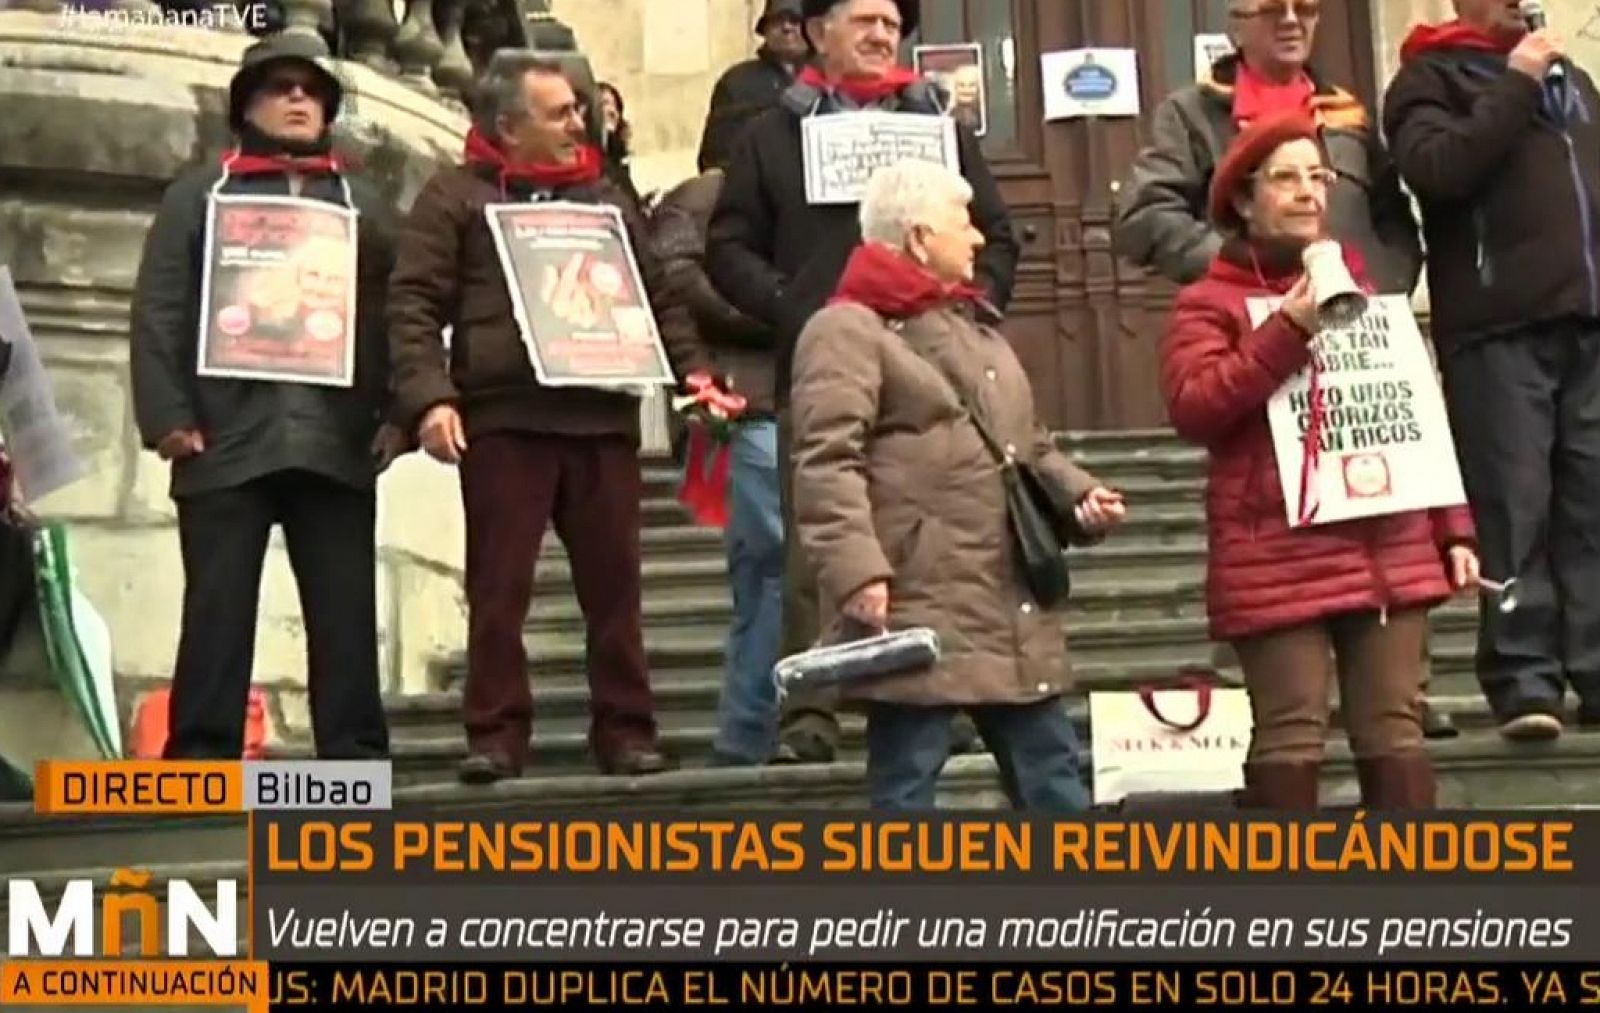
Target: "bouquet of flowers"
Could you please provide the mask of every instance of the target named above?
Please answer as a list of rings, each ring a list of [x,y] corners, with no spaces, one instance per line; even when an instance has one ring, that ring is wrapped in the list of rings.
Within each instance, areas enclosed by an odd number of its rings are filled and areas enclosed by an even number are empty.
[[[727,524],[727,496],[731,459],[730,441],[735,426],[748,404],[744,397],[723,388],[711,374],[697,371],[685,379],[685,386],[690,393],[674,398],[673,409],[685,417],[689,431],[684,474],[677,499],[689,509],[697,523],[722,529]]]

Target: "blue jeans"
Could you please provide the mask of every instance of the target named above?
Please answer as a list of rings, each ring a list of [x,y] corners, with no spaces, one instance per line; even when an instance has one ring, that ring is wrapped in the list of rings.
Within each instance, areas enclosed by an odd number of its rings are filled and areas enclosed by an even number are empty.
[[[776,421],[751,421],[738,426],[732,439],[728,526],[725,533],[727,564],[733,603],[733,618],[727,641],[725,681],[719,710],[719,726],[714,748],[725,759],[755,764],[768,761],[776,745],[778,702],[772,674],[781,652],[784,544],[780,504]]]
[[[965,708],[997,763],[1004,791],[1014,809],[1072,813],[1089,810],[1091,801],[1084,783],[1078,737],[1060,698],[1054,698],[1035,703],[982,705]],[[881,810],[928,810],[936,808],[937,781],[952,748],[951,724],[958,708],[874,703],[867,713],[867,780],[871,808]]]

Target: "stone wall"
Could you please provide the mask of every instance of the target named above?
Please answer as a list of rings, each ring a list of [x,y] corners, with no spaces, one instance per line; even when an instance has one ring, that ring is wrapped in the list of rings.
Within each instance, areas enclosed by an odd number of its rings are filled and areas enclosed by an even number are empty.
[[[634,133],[634,176],[642,192],[668,188],[696,172],[695,160],[711,91],[718,77],[728,66],[751,57],[759,41],[751,30],[763,5],[761,0],[551,0],[551,11],[574,30],[579,44],[592,63],[597,78],[615,83],[623,94]]]
[[[89,466],[88,478],[33,506],[45,518],[67,522],[81,585],[111,626],[116,671],[134,687],[164,681],[170,676],[179,623],[182,571],[165,465],[139,447],[128,394],[127,312],[143,236],[165,183],[191,163],[216,158],[226,138],[222,95],[247,37],[194,29],[121,27],[96,32],[42,13],[0,12],[0,262],[9,264],[76,444]],[[431,663],[466,641],[459,569],[462,547],[459,497],[454,472],[414,454],[393,467],[380,484],[378,585],[383,679],[389,691],[426,690]],[[384,188],[404,207],[439,160],[455,156],[465,127],[462,116],[362,67],[346,64],[341,73],[352,96],[350,121],[340,121],[341,147],[359,153]],[[303,624],[281,541],[275,537],[267,565],[257,639],[256,683],[272,691],[279,732],[305,731]]]

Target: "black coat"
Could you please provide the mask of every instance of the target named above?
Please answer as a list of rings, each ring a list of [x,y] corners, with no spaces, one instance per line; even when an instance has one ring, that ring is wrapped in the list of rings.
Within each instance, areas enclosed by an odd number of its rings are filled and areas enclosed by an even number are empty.
[[[699,172],[723,166],[733,151],[743,129],[762,113],[776,105],[784,92],[793,82],[793,72],[763,46],[754,58],[734,65],[719,78],[713,91],[698,156]]]
[[[811,206],[806,200],[800,120],[815,105],[820,93],[799,83],[788,90],[779,106],[761,115],[744,135],[727,169],[727,177],[709,228],[706,268],[715,286],[734,306],[772,328],[778,345],[776,394],[786,404],[793,346],[806,322],[831,296],[851,252],[861,240],[857,205]],[[1003,310],[1010,299],[1019,252],[1007,208],[974,134],[959,123],[956,127],[962,173],[973,188],[972,218],[987,241],[976,262],[976,281],[996,307]],[[939,113],[932,89],[913,85],[879,108],[890,111]],[[825,100],[818,114],[837,114]]]
[[[171,490],[175,497],[233,487],[275,472],[303,468],[357,488],[373,488],[377,477],[371,448],[388,406],[388,354],[385,318],[385,292],[394,257],[391,211],[375,190],[357,179],[347,179],[358,214],[357,343],[352,388],[197,376],[200,301],[209,193],[222,174],[219,165],[190,169],[169,185],[146,239],[133,297],[131,319],[131,374],[135,415],[145,449],[154,449],[166,435],[181,429],[199,429],[206,443],[204,452],[173,464]],[[288,179],[282,174],[231,176],[220,191],[229,194],[289,195]],[[343,192],[335,176],[307,177],[300,196],[344,205]]]
[[[1508,68],[1504,55],[1459,48],[1436,48],[1411,55],[1394,78],[1384,99],[1384,127],[1394,162],[1422,208],[1434,340],[1444,344],[1515,331],[1527,325],[1567,317],[1600,318],[1600,95],[1588,74],[1568,62],[1563,85],[1545,84]]]

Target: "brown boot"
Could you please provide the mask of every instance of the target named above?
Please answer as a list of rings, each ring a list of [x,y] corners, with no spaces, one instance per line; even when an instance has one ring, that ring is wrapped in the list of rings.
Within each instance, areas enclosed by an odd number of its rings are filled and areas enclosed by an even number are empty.
[[[1240,808],[1282,810],[1313,810],[1318,809],[1321,761],[1246,763],[1244,770],[1246,783],[1239,802]]]
[[[1424,751],[1406,754],[1361,758],[1355,761],[1362,802],[1365,808],[1395,810],[1436,808],[1436,778],[1430,759]]]

